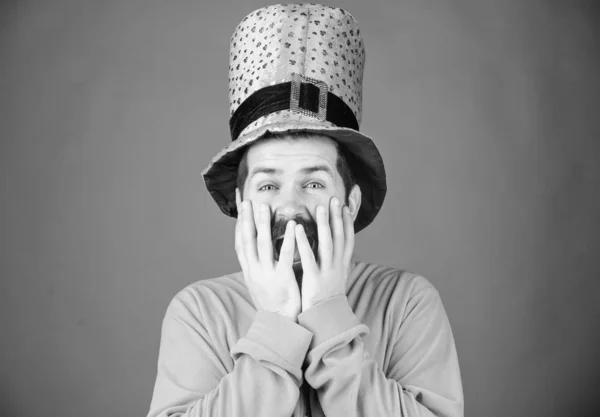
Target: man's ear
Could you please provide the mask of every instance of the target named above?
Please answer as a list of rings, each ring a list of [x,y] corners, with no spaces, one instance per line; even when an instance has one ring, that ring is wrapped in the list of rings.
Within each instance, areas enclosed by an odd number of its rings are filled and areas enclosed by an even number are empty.
[[[352,188],[348,197],[348,206],[352,217],[354,221],[355,221],[359,211],[361,204],[361,198],[362,196],[360,188],[356,183]]]

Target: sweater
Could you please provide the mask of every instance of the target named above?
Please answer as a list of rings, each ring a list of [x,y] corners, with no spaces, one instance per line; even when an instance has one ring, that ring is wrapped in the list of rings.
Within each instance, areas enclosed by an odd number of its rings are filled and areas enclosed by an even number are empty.
[[[155,386],[148,416],[299,417],[418,416],[463,417],[463,392],[456,348],[448,318],[437,290],[422,276],[390,267],[353,261],[345,295],[329,298],[302,312],[296,322],[280,315],[255,309],[241,272],[199,281],[184,288],[170,302],[163,320]]]

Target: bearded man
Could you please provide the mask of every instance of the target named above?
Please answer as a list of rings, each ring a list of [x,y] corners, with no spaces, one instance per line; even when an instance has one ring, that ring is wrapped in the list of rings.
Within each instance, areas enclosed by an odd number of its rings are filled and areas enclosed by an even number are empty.
[[[370,224],[379,212],[387,190],[383,160],[373,140],[359,132],[362,109],[362,82],[365,54],[357,22],[344,10],[313,4],[268,6],[251,13],[238,25],[231,39],[229,78],[231,143],[216,155],[202,174],[209,192],[224,213],[236,219],[235,248],[242,271],[193,283],[177,294],[168,307],[163,323],[156,381],[149,416],[319,416],[338,417],[369,416],[463,416],[463,394],[456,348],[448,319],[436,289],[422,276],[394,268],[353,260],[355,234]]]

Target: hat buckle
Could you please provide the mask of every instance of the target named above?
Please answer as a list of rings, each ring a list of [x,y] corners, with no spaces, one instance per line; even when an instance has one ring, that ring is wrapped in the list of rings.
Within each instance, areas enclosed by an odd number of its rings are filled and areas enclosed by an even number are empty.
[[[327,114],[328,90],[328,85],[323,81],[296,73],[292,73],[290,101],[290,110],[300,113],[307,116],[315,118],[322,122],[326,120]],[[304,106],[300,104],[302,84],[311,84],[319,88],[318,111],[315,112]]]

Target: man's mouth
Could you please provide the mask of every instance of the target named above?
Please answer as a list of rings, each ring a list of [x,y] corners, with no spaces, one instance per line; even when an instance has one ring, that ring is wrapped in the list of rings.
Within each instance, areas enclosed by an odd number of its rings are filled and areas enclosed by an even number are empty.
[[[284,238],[283,236],[276,238],[273,242],[274,252],[274,256],[276,260],[279,260],[280,251],[283,244]],[[317,250],[318,244],[317,240],[310,237],[308,237],[308,240],[311,248],[316,258],[317,254]],[[297,244],[296,246],[296,252],[297,250]]]
[[[279,256],[284,239],[283,237],[278,237],[274,242],[275,256],[278,261],[279,257]]]

